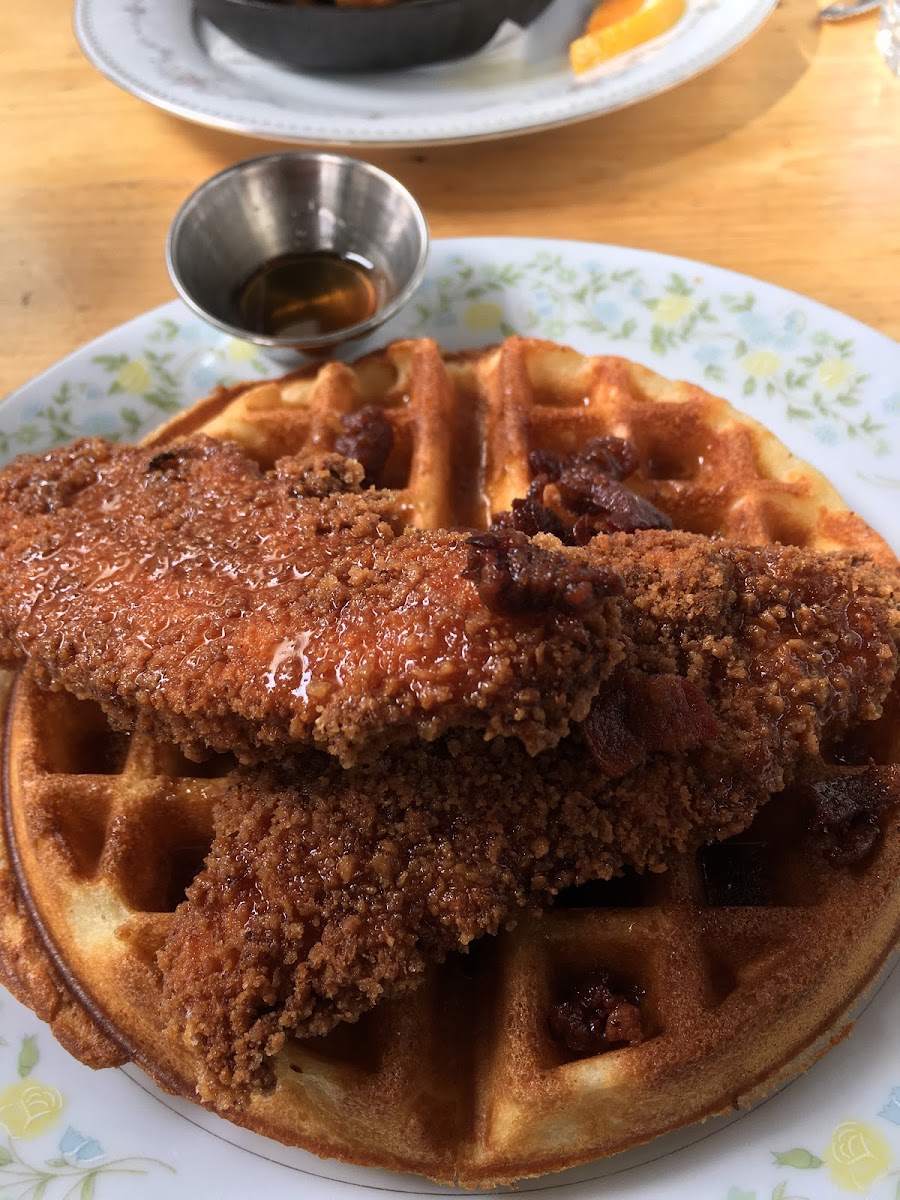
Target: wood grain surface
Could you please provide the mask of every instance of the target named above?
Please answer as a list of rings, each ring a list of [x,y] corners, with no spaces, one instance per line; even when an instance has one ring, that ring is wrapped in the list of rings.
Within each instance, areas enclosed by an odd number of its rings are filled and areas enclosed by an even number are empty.
[[[628,109],[549,132],[456,147],[355,151],[398,176],[420,199],[435,237],[466,235],[536,235],[605,241],[682,255],[748,273],[829,304],[896,338],[900,338],[900,85],[881,64],[874,46],[877,16],[822,27],[815,22],[816,0],[783,0],[765,26],[731,57],[693,81]],[[0,26],[3,66],[0,76],[0,335],[0,397],[64,355],[128,318],[175,297],[163,262],[166,231],[179,203],[205,178],[229,164],[278,144],[202,128],[162,112],[109,83],[84,58],[72,33],[72,0],[3,5]]]

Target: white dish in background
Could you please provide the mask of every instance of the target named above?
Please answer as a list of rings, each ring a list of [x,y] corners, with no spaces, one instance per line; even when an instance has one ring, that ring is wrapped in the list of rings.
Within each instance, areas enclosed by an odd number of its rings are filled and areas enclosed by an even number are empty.
[[[248,53],[194,13],[189,0],[75,0],[75,28],[82,49],[94,66],[123,89],[184,119],[238,133],[290,142],[354,145],[412,145],[479,140],[557,126],[624,107],[684,82],[727,56],[764,22],[777,0],[688,0],[688,13],[670,33],[609,63],[576,81],[568,65],[567,43],[581,31],[594,4],[589,0],[557,0],[524,33],[508,22],[483,52],[451,63],[381,74],[337,75],[295,73]]]
[[[672,378],[686,378],[719,393],[764,422],[796,452],[824,471],[852,506],[900,549],[900,345],[816,302],[735,273],[681,259],[618,247],[534,239],[461,239],[435,242],[424,282],[410,306],[346,358],[398,336],[429,334],[451,348],[475,347],[514,332],[569,342],[585,352],[624,354]],[[241,1200],[253,1194],[275,1200],[357,1200],[376,1191],[397,1199],[445,1193],[425,1181],[326,1162],[247,1133],[193,1106],[164,1097],[135,1069],[94,1073],[68,1056],[36,1017],[5,995],[0,1003],[0,1197],[27,1200]],[[617,1158],[521,1185],[520,1192],[551,1194],[555,1200],[839,1200],[857,1194],[880,1200],[900,1198],[900,968],[881,982],[852,1035],[797,1081],[744,1116],[696,1127]],[[253,347],[212,330],[177,300],[111,331],[22,387],[0,406],[0,459],[86,434],[134,439],[220,383],[282,371]]]

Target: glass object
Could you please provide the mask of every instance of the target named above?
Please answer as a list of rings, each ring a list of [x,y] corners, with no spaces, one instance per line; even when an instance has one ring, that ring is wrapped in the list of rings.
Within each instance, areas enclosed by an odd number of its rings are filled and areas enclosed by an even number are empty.
[[[876,39],[877,46],[889,68],[895,76],[900,77],[900,0],[882,0],[880,26]]]

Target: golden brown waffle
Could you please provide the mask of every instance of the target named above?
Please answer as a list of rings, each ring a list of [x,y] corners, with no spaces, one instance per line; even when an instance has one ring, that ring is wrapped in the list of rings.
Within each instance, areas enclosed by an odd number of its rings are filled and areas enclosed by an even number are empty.
[[[764,808],[747,834],[674,863],[668,873],[585,886],[563,897],[554,910],[432,971],[421,990],[382,1004],[358,1021],[321,1039],[291,1042],[279,1058],[277,1090],[229,1118],[272,1137],[325,1155],[477,1186],[538,1174],[625,1149],[676,1127],[750,1101],[808,1065],[848,1028],[848,1010],[881,969],[900,931],[900,697],[860,741],[835,751],[833,771],[884,791],[886,802],[875,854],[853,868],[833,866],[798,794],[785,794]],[[893,554],[813,469],[795,459],[762,427],[696,387],[669,382],[620,358],[590,358],[548,343],[513,339],[481,354],[444,355],[431,341],[397,343],[351,367],[332,363],[275,381],[222,391],[177,417],[153,437],[156,442],[197,430],[238,440],[266,465],[285,453],[333,447],[343,415],[373,404],[387,413],[394,430],[394,449],[377,483],[399,488],[417,526],[480,526],[528,489],[530,450],[572,451],[593,435],[613,432],[637,444],[643,468],[629,483],[671,513],[678,527],[759,543],[782,541],[820,549],[851,547],[894,567]],[[198,767],[172,748],[111,731],[98,710],[67,695],[39,693],[25,674],[15,684],[8,725],[5,841],[0,848],[3,981],[45,1018],[72,1053],[98,1067],[130,1057],[174,1093],[192,1098],[196,1068],[181,1041],[163,1031],[156,952],[165,939],[176,906],[210,842],[212,810],[233,764],[220,758]],[[548,1011],[599,966],[642,990],[643,1044],[581,1058],[565,1050],[548,1029]]]
[[[417,527],[487,526],[493,513],[508,509],[513,498],[524,496],[532,476],[527,456],[536,448],[571,454],[593,436],[611,434],[633,441],[643,463],[642,478],[628,482],[668,512],[677,528],[705,534],[716,532],[745,543],[784,542],[822,551],[851,547],[891,565],[897,560],[881,538],[846,506],[826,478],[793,455],[759,423],[694,385],[672,382],[622,357],[585,356],[565,346],[533,339],[509,338],[500,348],[448,355],[429,339],[400,341],[351,365],[334,362],[292,373],[279,380],[222,389],[175,417],[151,436],[154,443],[199,431],[237,441],[266,467],[278,457],[307,449],[330,450],[342,430],[341,417],[371,404],[383,410],[394,429],[394,449],[377,483],[401,490]]]

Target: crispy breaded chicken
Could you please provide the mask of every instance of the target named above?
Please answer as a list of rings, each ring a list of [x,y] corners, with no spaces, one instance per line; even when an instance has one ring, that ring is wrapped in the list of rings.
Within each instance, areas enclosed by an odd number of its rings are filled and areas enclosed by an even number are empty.
[[[345,771],[318,754],[240,773],[216,814],[214,842],[204,869],[191,886],[160,957],[169,1012],[205,1065],[200,1094],[221,1106],[240,1101],[241,1092],[272,1083],[270,1059],[289,1035],[312,1036],[358,1016],[381,998],[416,986],[428,964],[511,922],[520,910],[546,907],[562,887],[615,875],[627,866],[657,871],[679,852],[744,830],[762,804],[818,756],[822,742],[878,716],[897,673],[900,617],[889,579],[875,567],[846,555],[822,556],[787,547],[745,548],[688,534],[657,532],[614,535],[569,553],[610,562],[626,581],[625,625],[634,643],[628,659],[605,686],[583,726],[556,748],[533,759],[509,739],[486,746],[471,734],[390,752],[371,767]],[[474,577],[496,582],[485,561],[506,545],[477,538]]]
[[[518,551],[525,572],[540,566],[543,589],[518,589],[503,612],[488,608],[465,575],[468,551],[464,533],[409,530],[395,492],[362,489],[363,467],[337,455],[315,462],[284,459],[266,474],[235,445],[198,437],[155,451],[86,440],[36,458],[22,456],[0,474],[0,659],[30,659],[43,683],[98,702],[114,725],[178,742],[191,757],[228,750],[247,760],[314,745],[351,762],[360,755],[372,757],[386,744],[466,726],[520,738],[532,754],[553,745],[586,713],[600,684],[624,655],[612,595],[622,588],[613,571],[528,543]]]

